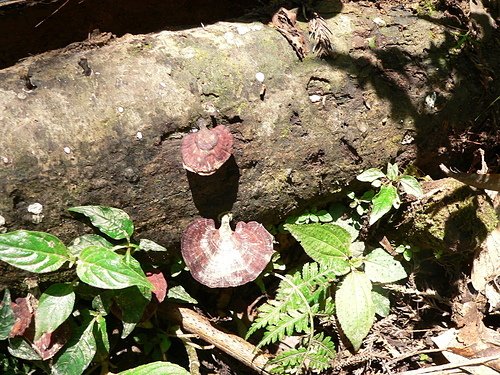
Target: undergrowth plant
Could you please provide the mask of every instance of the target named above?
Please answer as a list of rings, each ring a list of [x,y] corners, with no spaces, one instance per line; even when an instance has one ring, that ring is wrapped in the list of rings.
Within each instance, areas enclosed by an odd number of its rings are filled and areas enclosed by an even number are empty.
[[[46,288],[40,296],[32,294],[12,301],[9,290],[5,290],[0,309],[0,340],[8,340],[8,351],[11,356],[32,362],[46,373],[57,375],[80,375],[93,363],[107,368],[111,347],[107,323],[113,315],[121,319],[122,325],[120,339],[125,339],[133,331],[137,324],[147,318],[150,310],[154,305],[151,301],[160,302],[166,298],[194,302],[180,286],[170,288],[167,296],[167,282],[162,272],[151,267],[146,273],[133,255],[136,251],[167,251],[163,247],[149,240],[140,240],[137,244],[130,241],[135,227],[127,213],[116,208],[99,206],[72,207],[69,211],[85,215],[103,235],[85,234],[75,239],[67,246],[55,236],[44,232],[18,230],[0,235],[0,260],[20,269],[36,273],[44,273],[59,270],[66,264],[71,268],[76,268],[77,279],[72,282],[56,283]],[[183,367],[165,361],[151,363],[119,374],[150,374],[152,370],[172,374],[189,374]],[[3,358],[0,362],[4,366],[9,366],[14,361]],[[161,337],[164,351],[169,347],[165,344],[166,337]]]
[[[295,217],[288,218],[282,228],[287,231],[300,243],[307,254],[313,261],[303,265],[301,269],[284,275],[273,274],[281,279],[275,297],[259,307],[257,316],[247,333],[247,338],[259,330],[264,331],[258,347],[284,341],[293,336],[299,337],[299,344],[280,353],[269,362],[271,372],[279,374],[302,373],[305,369],[316,372],[330,368],[337,352],[331,337],[322,331],[322,323],[339,321],[340,327],[355,351],[359,350],[364,339],[375,321],[375,315],[383,317],[389,315],[390,301],[384,285],[404,279],[407,275],[401,263],[381,248],[370,249],[357,239],[361,225],[361,215],[365,214],[371,206],[370,226],[393,207],[399,207],[399,185],[407,194],[420,195],[421,189],[417,180],[405,174],[400,175],[396,165],[389,164],[387,174],[376,168],[363,172],[358,178],[372,183],[380,191],[364,194],[349,207],[355,211],[349,217],[343,215],[343,207],[335,206],[330,211],[313,209]],[[401,247],[401,252],[406,251],[409,258],[410,248]],[[348,194],[351,199],[356,195]]]

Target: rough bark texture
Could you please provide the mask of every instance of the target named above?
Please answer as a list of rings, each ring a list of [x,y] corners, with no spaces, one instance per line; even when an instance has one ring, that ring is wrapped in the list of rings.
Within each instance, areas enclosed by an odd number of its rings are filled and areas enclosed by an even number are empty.
[[[119,207],[128,212],[136,224],[136,236],[151,239],[172,248],[177,247],[182,229],[197,216],[216,218],[222,212],[231,210],[237,220],[255,220],[265,223],[275,223],[296,209],[329,201],[361,171],[372,166],[382,166],[390,159],[411,160],[425,164],[434,157],[449,125],[477,114],[479,109],[467,105],[481,97],[482,89],[474,79],[480,77],[458,57],[447,54],[455,43],[448,28],[429,18],[425,19],[400,9],[353,8],[345,6],[333,13],[323,13],[333,33],[333,43],[337,52],[334,58],[323,60],[310,56],[300,62],[287,42],[275,29],[260,23],[219,23],[203,28],[136,36],[128,35],[95,49],[92,41],[31,58],[0,72],[0,211],[9,230],[20,228],[48,231],[67,241],[83,232],[84,227],[65,211],[73,205],[98,204]],[[235,137],[234,157],[215,175],[201,178],[182,169],[179,149],[182,136],[189,132],[198,117],[207,115],[215,108],[219,122],[227,125]],[[36,201],[43,205],[43,220],[36,225],[26,207]],[[260,97],[261,85],[255,78],[256,72],[264,72],[267,90],[263,101]],[[0,264],[0,288],[13,280]],[[435,107],[426,106],[424,98],[433,92],[438,93]],[[85,57],[93,73],[87,76],[78,64]],[[28,70],[35,89],[27,90],[25,76]],[[377,26],[372,20],[377,17],[383,18],[387,26]],[[319,102],[311,102],[310,95],[320,95]],[[465,73],[473,79],[464,80]]]

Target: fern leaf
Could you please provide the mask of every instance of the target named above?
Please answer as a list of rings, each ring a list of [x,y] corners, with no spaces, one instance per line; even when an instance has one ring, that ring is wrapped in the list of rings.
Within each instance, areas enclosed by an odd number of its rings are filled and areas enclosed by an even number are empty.
[[[292,275],[286,275],[286,281],[281,281],[278,288],[275,299],[269,301],[258,309],[258,316],[248,331],[246,337],[247,338],[261,328],[266,328],[267,332],[264,336],[264,339],[259,343],[259,347],[280,340],[286,335],[290,335],[294,332],[303,332],[307,330],[308,324],[307,308],[304,305],[304,297],[310,307],[318,311],[318,304],[326,300],[331,283],[335,278],[335,273],[326,266],[322,266],[315,262],[304,264],[302,270],[296,272]]]
[[[334,344],[329,336],[325,337],[323,333],[318,333],[320,334],[315,335],[310,346],[308,347],[307,356],[307,360],[308,368],[314,371],[322,371],[331,367],[331,363],[336,355],[335,348]]]
[[[300,347],[297,349],[292,349],[285,351],[281,353],[273,359],[268,362],[271,367],[270,372],[274,374],[294,374],[301,373],[306,356],[308,350],[304,347]]]

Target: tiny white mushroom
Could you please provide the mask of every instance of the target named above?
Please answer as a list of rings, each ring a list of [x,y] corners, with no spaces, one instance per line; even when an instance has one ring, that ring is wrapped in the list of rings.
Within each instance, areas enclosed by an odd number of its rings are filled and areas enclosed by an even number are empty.
[[[312,103],[315,103],[321,101],[321,95],[313,94],[314,95],[310,95],[309,98]]]
[[[265,79],[265,75],[261,72],[257,72],[255,76],[256,80],[262,83],[263,83]]]
[[[120,106],[120,107],[117,108],[117,110],[119,113],[123,113],[124,112],[124,108]]]
[[[136,138],[137,140],[141,140],[143,137],[143,135],[141,131],[138,131],[136,134]]]
[[[37,215],[41,214],[43,210],[43,205],[37,202],[36,203],[30,204],[27,209],[28,211],[29,212],[35,215]]]
[[[66,154],[70,154],[71,152],[71,148],[66,146],[66,147],[63,148],[63,149]]]

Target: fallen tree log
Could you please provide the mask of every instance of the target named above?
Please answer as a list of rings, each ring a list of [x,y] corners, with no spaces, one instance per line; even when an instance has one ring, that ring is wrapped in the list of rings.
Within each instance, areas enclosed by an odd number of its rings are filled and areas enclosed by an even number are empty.
[[[434,20],[418,17],[403,8],[379,10],[345,5],[341,12],[326,14],[336,55],[323,60],[310,55],[300,62],[287,42],[275,29],[259,22],[214,24],[206,27],[144,35],[128,35],[115,40],[105,35],[55,51],[26,59],[15,66],[0,71],[0,213],[10,231],[19,228],[48,231],[66,241],[81,234],[85,228],[67,213],[68,206],[98,204],[123,208],[135,220],[137,237],[148,238],[175,249],[185,226],[196,216],[216,218],[223,211],[232,211],[236,219],[276,223],[294,210],[330,201],[364,168],[384,165],[389,159],[437,166],[447,158],[437,150],[446,140],[446,126],[476,115],[480,110],[466,105],[482,95],[482,88],[465,76],[479,77],[479,73],[455,56],[454,67],[438,59],[452,48],[451,30]],[[235,138],[234,155],[214,176],[202,177],[184,171],[180,156],[180,139],[191,130],[198,118],[212,116],[229,127]],[[14,275],[1,263],[0,288],[16,282],[24,273]],[[36,217],[27,208],[36,202],[44,208]],[[264,73],[265,94],[255,74]]]

